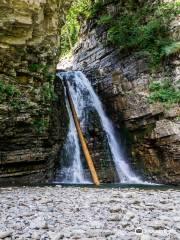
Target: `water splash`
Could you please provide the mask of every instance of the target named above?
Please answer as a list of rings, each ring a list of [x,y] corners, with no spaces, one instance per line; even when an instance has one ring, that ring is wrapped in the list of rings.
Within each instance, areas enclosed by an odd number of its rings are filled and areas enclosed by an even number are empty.
[[[60,78],[65,80],[67,82],[72,99],[74,103],[81,126],[82,130],[85,128],[86,116],[85,110],[87,110],[93,107],[97,112],[99,116],[103,129],[106,134],[108,141],[113,160],[114,161],[118,176],[121,183],[142,183],[141,179],[134,174],[130,168],[123,154],[121,147],[121,145],[116,137],[115,131],[112,123],[108,117],[103,109],[102,104],[94,90],[89,81],[82,72],[78,71],[74,72],[62,72],[57,74]],[[72,165],[69,172],[73,175],[72,180],[85,181],[85,179],[82,174],[83,170],[81,161],[80,156],[80,151],[77,137],[78,138],[77,134],[73,133],[72,123],[70,123],[69,131],[66,142],[65,147],[66,145],[66,151],[70,151],[68,148],[73,146],[78,148],[76,157],[74,154],[73,158]],[[70,134],[72,135],[74,140],[70,142]],[[75,170],[77,173],[75,174]],[[73,176],[76,175],[76,177]]]

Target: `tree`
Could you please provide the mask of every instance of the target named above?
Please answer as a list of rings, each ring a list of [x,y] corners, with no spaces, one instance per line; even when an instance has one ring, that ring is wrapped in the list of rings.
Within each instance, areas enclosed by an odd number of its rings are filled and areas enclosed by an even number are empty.
[[[80,23],[90,16],[91,10],[92,1],[90,0],[77,0],[72,4],[71,8],[70,8],[65,20],[64,19],[65,24],[62,29],[61,32],[61,56],[66,54],[70,51],[71,51],[78,39],[80,27]]]

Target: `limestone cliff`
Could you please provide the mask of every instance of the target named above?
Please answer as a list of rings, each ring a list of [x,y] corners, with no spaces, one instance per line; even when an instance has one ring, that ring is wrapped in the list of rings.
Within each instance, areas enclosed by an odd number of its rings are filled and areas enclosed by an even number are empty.
[[[124,132],[131,152],[132,161],[135,168],[148,179],[163,183],[180,183],[180,126],[179,121],[180,109],[178,104],[167,105],[160,102],[149,103],[150,92],[149,87],[152,77],[158,81],[164,79],[167,72],[170,73],[172,83],[175,88],[179,89],[180,69],[180,63],[178,54],[168,59],[165,69],[157,72],[152,75],[148,69],[148,65],[147,60],[136,54],[127,52],[120,53],[116,48],[107,44],[107,36],[106,27],[95,24],[93,19],[84,23],[81,29],[81,37],[79,43],[75,46],[73,65],[75,70],[81,70],[86,73],[98,93],[101,97],[112,119],[120,130],[121,133]],[[104,1],[103,14],[110,14],[114,16],[124,11],[124,5],[128,4],[128,1]],[[169,27],[169,31],[174,39],[179,39],[179,18],[175,18]],[[123,130],[125,125],[126,131]]]
[[[59,148],[63,140],[68,121],[64,107],[62,97],[59,99],[56,95],[61,95],[63,91],[58,91],[55,96],[53,86],[56,64],[58,59],[59,39],[59,31],[63,23],[64,15],[69,6],[71,1],[60,0],[1,0],[0,5],[0,106],[0,182],[9,181],[16,181],[17,179],[23,183],[36,181],[47,180],[53,175],[52,171]]]

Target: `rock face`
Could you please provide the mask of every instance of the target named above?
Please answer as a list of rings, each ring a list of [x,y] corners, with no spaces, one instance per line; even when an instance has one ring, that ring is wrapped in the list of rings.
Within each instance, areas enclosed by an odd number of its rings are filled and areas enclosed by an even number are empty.
[[[150,96],[149,87],[152,76],[149,72],[146,60],[134,54],[120,53],[115,48],[107,46],[107,39],[106,30],[101,26],[94,25],[93,22],[88,22],[81,28],[81,38],[74,51],[74,61],[73,59],[74,70],[82,70],[88,76],[96,90],[101,97],[112,119],[120,130],[120,132],[124,131],[128,146],[131,150],[132,163],[137,170],[150,179],[163,183],[180,183],[180,135],[179,120],[180,110],[179,106],[175,104],[168,106],[158,102],[150,104],[147,98]],[[180,65],[179,56],[169,59],[169,63],[166,67],[171,74],[171,79],[175,87],[178,88],[178,81],[180,78]],[[124,11],[119,5],[121,3],[117,1],[116,5],[112,1],[108,1],[109,3],[104,6],[106,12],[116,14],[118,10]],[[174,38],[179,39],[179,23],[178,19],[171,24],[170,28]],[[153,77],[158,81],[164,78],[166,72],[157,72]],[[126,131],[123,130],[125,125]]]
[[[0,27],[1,34],[0,43],[0,182],[12,181],[29,182],[48,180],[53,174],[52,170],[60,147],[66,132],[66,125],[68,121],[63,102],[63,93],[62,88],[58,88],[57,94],[59,98],[54,94],[53,85],[56,64],[58,59],[59,37],[59,30],[63,22],[64,15],[71,1],[55,0],[20,0],[14,1],[2,0],[0,3],[0,18],[1,22]]]
[[[101,122],[97,113],[92,109],[88,117],[89,121],[88,122],[88,126],[86,126],[84,133],[85,138],[88,146],[89,151],[94,163],[97,174],[101,183],[114,183],[119,182],[119,180],[116,169],[110,150],[107,137],[103,129]],[[89,172],[89,170],[86,165],[85,168],[86,166],[87,176]]]

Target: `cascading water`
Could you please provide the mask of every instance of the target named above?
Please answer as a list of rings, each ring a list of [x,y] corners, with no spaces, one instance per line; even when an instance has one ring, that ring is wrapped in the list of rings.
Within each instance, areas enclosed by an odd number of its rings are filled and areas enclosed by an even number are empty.
[[[89,109],[94,108],[97,112],[99,116],[103,129],[107,137],[109,146],[119,179],[120,183],[142,183],[139,177],[138,177],[131,171],[129,166],[125,159],[122,152],[121,147],[116,137],[114,128],[111,122],[106,115],[103,109],[101,102],[95,92],[93,88],[88,80],[82,72],[76,71],[78,72],[62,72],[57,74],[60,79],[63,79],[67,82],[70,93],[75,106],[82,130],[86,129],[85,128],[86,120],[86,114]],[[73,120],[68,103],[66,103],[70,118],[69,130],[64,149],[68,158],[71,158],[71,165],[67,168],[62,168],[60,171],[64,176],[63,182],[79,183],[83,183],[87,181],[87,177],[84,176],[81,158],[79,143]]]
[[[86,178],[84,173],[82,164],[81,159],[80,145],[79,144],[78,137],[75,126],[73,118],[68,101],[66,100],[66,106],[68,111],[69,117],[69,128],[66,140],[64,145],[62,155],[63,153],[63,158],[67,161],[68,165],[66,168],[65,166],[59,170],[58,169],[56,175],[57,177],[56,179],[58,182],[59,178],[61,182],[68,183],[84,183],[88,182]]]

